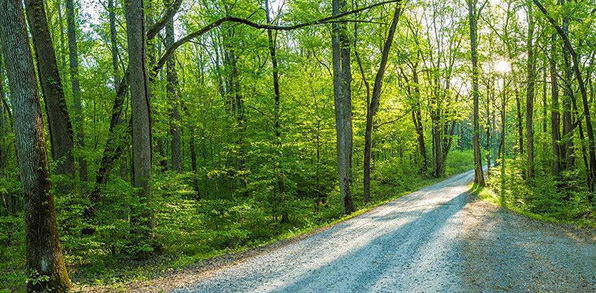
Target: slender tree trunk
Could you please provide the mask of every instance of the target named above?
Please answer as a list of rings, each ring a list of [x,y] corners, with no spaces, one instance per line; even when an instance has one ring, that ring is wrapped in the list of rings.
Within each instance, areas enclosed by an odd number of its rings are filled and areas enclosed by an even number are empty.
[[[52,149],[52,156],[54,160],[58,162],[56,169],[56,174],[69,174],[74,175],[75,171],[73,153],[74,144],[72,127],[70,117],[66,107],[66,101],[56,60],[55,52],[51,38],[45,12],[43,1],[26,0],[26,4],[27,16],[31,32],[40,79],[43,96],[45,100],[45,104],[49,127]]]
[[[479,71],[478,66],[477,41],[477,17],[476,0],[467,0],[469,17],[470,36],[471,48],[472,72],[472,86],[474,131],[473,135],[474,157],[474,164],[475,174],[474,183],[479,186],[485,186],[485,182],[482,165],[482,158],[479,134],[480,134],[479,123],[479,96],[478,81]]]
[[[551,97],[552,97],[551,112],[551,132],[553,152],[553,173],[558,176],[562,170],[561,141],[560,122],[559,91],[556,62],[555,64],[556,56],[556,47],[557,41],[556,34],[553,34],[551,40],[551,48],[550,69]]]
[[[193,173],[193,181],[196,194],[196,199],[199,200],[201,199],[201,195],[200,193],[198,176],[197,165],[196,145],[195,138],[195,129],[191,125],[190,130],[190,136],[189,140],[190,140],[189,144],[191,160],[191,170]]]
[[[83,127],[83,118],[80,88],[78,73],[79,68],[78,63],[75,16],[74,0],[66,0],[67,20],[67,31],[69,51],[70,75],[72,87],[72,91],[74,100],[75,118],[76,139],[75,143],[77,147],[85,147],[85,137]],[[81,157],[78,159],[79,169],[79,174],[80,180],[85,181],[87,180],[87,163],[85,157]]]
[[[486,155],[487,161],[487,167],[489,171],[491,167],[491,156],[490,151],[491,153],[491,149],[490,120],[490,109],[491,95],[491,91],[492,87],[489,85],[487,89],[486,104],[487,125],[486,126],[486,139],[487,157]],[[489,178],[489,172],[487,172],[487,178]]]
[[[527,162],[527,180],[531,181],[534,177],[535,166],[534,165],[534,140],[533,117],[533,112],[535,93],[535,84],[536,74],[535,63],[533,37],[534,39],[534,26],[533,11],[531,3],[528,3],[528,20],[527,51],[527,86],[526,109],[526,122],[527,144],[528,157]]]
[[[523,117],[521,105],[521,99],[519,91],[519,90],[516,86],[515,91],[515,92],[517,115],[517,120],[518,140],[519,154],[524,154],[524,140],[523,121]]]
[[[28,282],[27,287],[28,291],[39,292],[45,291],[66,292],[71,285],[64,262],[58,233],[54,200],[51,190],[51,183],[47,155],[45,147],[44,132],[37,82],[22,9],[22,2],[18,0],[2,0],[0,4],[0,33],[2,37],[2,50],[5,55],[7,73],[11,91],[11,96],[14,107],[15,133],[22,190],[24,198],[26,250],[26,261],[27,273],[32,274],[38,282]]]
[[[137,194],[143,206],[139,207],[139,211],[134,211],[135,223],[141,227],[132,228],[134,233],[140,235],[142,239],[149,240],[153,239],[153,218],[151,208],[152,196],[150,184],[152,173],[151,110],[147,71],[147,58],[145,28],[145,21],[143,0],[125,0],[125,15],[127,27],[130,79],[130,85],[132,112],[133,182],[133,186],[139,188]]]
[[[424,134],[424,130],[422,122],[420,99],[421,97],[420,90],[419,75],[415,67],[412,72],[413,74],[413,81],[415,85],[414,91],[416,100],[415,108],[412,113],[413,120],[417,134],[418,146],[420,154],[422,158],[422,168],[421,170],[423,174],[427,172],[428,168],[428,162],[425,141]]]
[[[169,103],[172,108],[170,112],[170,125],[171,149],[172,171],[181,171],[181,137],[179,123],[180,118],[178,102],[178,95],[177,91],[178,81],[176,69],[175,59],[173,58],[167,61],[167,67],[166,71],[167,77],[167,95]],[[170,47],[174,42],[174,21],[172,16],[166,26],[166,35],[165,39],[166,47]],[[166,8],[171,4],[172,0],[165,0]]]
[[[379,69],[376,75],[372,93],[371,100],[367,108],[366,124],[365,131],[364,165],[364,194],[365,202],[369,202],[371,198],[370,191],[370,185],[372,138],[373,125],[374,121],[374,117],[378,109],[382,86],[388,60],[388,58],[393,41],[398,22],[402,11],[402,4],[399,0],[396,4],[393,17],[383,48]]]
[[[281,114],[280,103],[280,92],[279,81],[278,64],[276,52],[276,44],[271,30],[267,30],[269,48],[273,72],[272,72],[274,91],[275,98],[274,99],[274,123],[276,142],[275,144],[277,149],[277,157],[274,168],[277,179],[277,189],[279,193],[280,200],[283,202],[285,197],[285,186],[283,170],[280,163],[283,158],[283,149],[280,119]],[[272,24],[270,13],[269,0],[265,0],[265,8],[267,24]],[[282,212],[282,222],[289,222],[288,212]]]
[[[351,108],[351,100],[344,95],[343,85],[348,83],[343,81],[342,66],[343,64],[341,50],[341,40],[342,36],[341,31],[341,26],[345,26],[345,24],[332,23],[332,30],[333,80],[335,113],[337,140],[337,156],[340,192],[345,214],[350,214],[355,211],[352,198],[350,182],[350,166],[352,133],[351,128],[351,113],[348,112]],[[340,0],[332,0],[333,15],[340,15]]]

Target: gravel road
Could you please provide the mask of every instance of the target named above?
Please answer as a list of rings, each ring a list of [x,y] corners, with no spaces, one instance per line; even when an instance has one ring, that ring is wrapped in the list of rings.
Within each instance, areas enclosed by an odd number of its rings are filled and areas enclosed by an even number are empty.
[[[418,191],[339,224],[318,234],[200,275],[196,281],[187,287],[177,289],[172,292],[435,292],[596,292],[596,233],[538,221],[505,210],[466,194],[474,172],[467,172]]]

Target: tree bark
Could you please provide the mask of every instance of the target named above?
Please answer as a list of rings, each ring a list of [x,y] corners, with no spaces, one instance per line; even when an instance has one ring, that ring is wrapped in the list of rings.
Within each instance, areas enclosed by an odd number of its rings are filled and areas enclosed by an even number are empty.
[[[66,292],[71,285],[64,262],[58,233],[54,200],[51,190],[51,183],[47,155],[45,147],[44,132],[37,82],[22,9],[22,2],[18,0],[5,0],[0,2],[0,33],[2,37],[2,46],[5,56],[7,73],[11,91],[11,96],[14,107],[15,133],[22,190],[24,198],[26,249],[26,267],[30,277],[34,277],[38,282],[27,282],[27,290],[36,292],[47,291]]]
[[[344,73],[348,70],[342,68],[346,63],[341,60],[348,56],[342,55],[341,49],[342,39],[345,35],[341,33],[341,29],[345,29],[345,24],[334,23],[332,26],[332,52],[333,74],[334,101],[336,125],[337,145],[337,156],[340,192],[345,215],[350,214],[355,211],[351,193],[350,178],[352,133],[351,126],[351,96],[346,96],[343,88],[349,84],[352,80],[344,80],[346,76]],[[333,0],[332,5],[333,10],[332,15],[340,15],[340,4],[343,8],[346,1]]]
[[[125,0],[125,15],[127,27],[130,79],[130,85],[132,114],[133,186],[139,188],[137,195],[142,206],[133,215],[138,218],[132,220],[140,227],[135,227],[135,234],[139,234],[143,240],[151,240],[153,236],[153,218],[151,208],[152,196],[150,184],[152,177],[152,161],[151,112],[147,70],[147,60],[144,7],[143,0]]]
[[[67,20],[67,32],[69,52],[70,73],[75,113],[76,146],[80,148],[85,147],[85,137],[83,127],[83,118],[81,98],[80,89],[80,85],[78,77],[78,72],[79,68],[78,63],[75,16],[74,0],[66,0]],[[87,180],[87,163],[84,157],[78,158],[80,180],[85,181]]]
[[[27,0],[26,5],[27,17],[33,41],[33,45],[41,84],[42,93],[45,100],[45,104],[50,134],[52,149],[52,156],[54,160],[58,162],[56,169],[56,174],[69,174],[74,175],[75,170],[73,154],[74,143],[72,126],[69,114],[66,107],[66,101],[58,68],[56,61],[56,55],[53,47],[45,12],[43,1]]]
[[[485,182],[482,165],[482,158],[479,134],[480,134],[479,123],[479,96],[478,81],[479,73],[477,47],[477,17],[476,0],[467,0],[470,32],[471,51],[472,69],[472,86],[474,131],[473,136],[474,158],[474,166],[475,172],[474,183],[478,186],[483,187],[485,186]]]

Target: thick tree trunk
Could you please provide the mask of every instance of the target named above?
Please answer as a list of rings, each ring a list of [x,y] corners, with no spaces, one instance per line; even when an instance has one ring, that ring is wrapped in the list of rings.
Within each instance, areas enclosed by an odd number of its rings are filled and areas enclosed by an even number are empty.
[[[27,287],[29,291],[40,292],[45,291],[66,292],[71,285],[63,259],[57,226],[56,215],[51,187],[47,154],[45,149],[44,132],[37,82],[22,9],[22,2],[18,0],[2,0],[0,4],[0,33],[2,37],[2,46],[5,56],[7,73],[11,91],[11,98],[14,106],[15,132],[21,182],[24,199],[26,247],[26,261],[27,273],[32,274],[38,282],[28,282]]]
[[[535,169],[534,162],[534,139],[533,116],[535,92],[536,66],[535,62],[533,42],[534,34],[534,26],[533,11],[531,3],[528,3],[528,20],[527,51],[527,86],[526,109],[526,123],[527,145],[527,151],[528,157],[527,162],[526,179],[530,181],[534,178],[534,173]]]
[[[133,186],[139,188],[137,195],[142,206],[134,214],[134,221],[139,227],[133,228],[135,233],[140,235],[142,239],[149,240],[153,239],[153,218],[151,208],[152,196],[150,184],[152,172],[151,112],[147,70],[147,60],[144,11],[143,0],[125,0],[125,15],[127,27],[130,79],[130,85],[132,112]]]
[[[67,31],[69,52],[70,74],[74,104],[75,114],[76,146],[80,148],[85,146],[85,137],[83,127],[83,118],[80,88],[78,73],[79,68],[78,63],[75,16],[74,0],[66,0],[67,20]],[[81,157],[78,159],[80,180],[87,181],[87,163],[85,157]]]
[[[334,23],[332,26],[333,84],[337,140],[337,156],[340,192],[345,214],[350,214],[355,211],[352,198],[350,182],[351,152],[352,130],[350,129],[352,125],[351,120],[351,101],[350,96],[345,96],[343,87],[350,82],[345,80],[344,70],[341,69],[345,63],[341,61],[343,56],[341,52],[342,36],[341,30],[345,28],[345,24]],[[340,15],[340,0],[332,0],[333,15]],[[342,7],[346,1],[342,0]]]
[[[482,158],[480,142],[479,115],[479,91],[478,86],[479,70],[478,66],[477,41],[477,19],[476,0],[467,0],[469,17],[470,36],[471,48],[472,72],[472,86],[474,131],[473,136],[474,158],[474,166],[475,172],[474,183],[481,187],[485,186],[485,182],[482,165]]]
[[[374,121],[374,117],[378,109],[383,81],[383,79],[386,69],[388,58],[393,41],[398,22],[402,11],[402,5],[400,0],[396,4],[393,17],[383,48],[380,64],[375,79],[370,103],[368,104],[367,111],[365,133],[364,164],[364,194],[365,202],[369,202],[371,198],[370,193],[370,185],[372,138],[373,125]]]
[[[166,75],[167,83],[167,99],[172,108],[170,111],[170,129],[169,129],[171,140],[171,161],[173,171],[181,171],[181,138],[179,122],[180,118],[178,102],[178,95],[177,91],[178,81],[176,69],[175,59],[171,58],[167,63]],[[175,39],[173,17],[171,17],[166,26],[166,32],[165,41],[166,47],[170,47],[174,43]],[[166,7],[171,5],[172,0],[165,0]]]
[[[26,4],[27,16],[32,37],[43,96],[45,100],[45,104],[49,127],[53,159],[58,162],[56,169],[56,174],[69,174],[74,175],[75,170],[73,154],[72,151],[74,147],[73,132],[70,118],[66,106],[66,101],[58,68],[56,61],[56,57],[50,34],[45,12],[43,1],[27,0]]]

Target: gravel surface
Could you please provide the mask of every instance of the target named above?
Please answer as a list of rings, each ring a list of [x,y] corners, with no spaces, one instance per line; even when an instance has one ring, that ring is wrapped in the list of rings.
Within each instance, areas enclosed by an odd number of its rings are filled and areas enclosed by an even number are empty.
[[[448,292],[596,292],[596,234],[590,231],[546,223],[512,213],[468,195],[468,185],[473,177],[473,171],[458,175],[439,183],[408,195],[307,238],[199,275],[191,285],[172,291],[177,293],[190,292]]]

